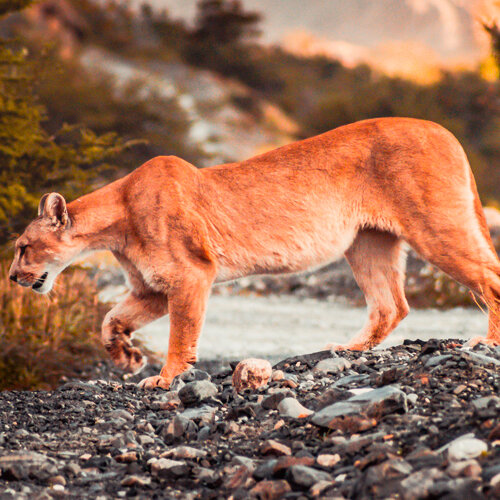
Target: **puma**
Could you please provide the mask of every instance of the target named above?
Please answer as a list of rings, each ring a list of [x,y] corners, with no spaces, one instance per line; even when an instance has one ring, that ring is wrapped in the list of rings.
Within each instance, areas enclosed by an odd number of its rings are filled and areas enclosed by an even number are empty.
[[[173,378],[196,362],[198,341],[212,284],[254,274],[299,272],[346,256],[369,307],[369,318],[363,329],[348,345],[336,347],[363,351],[379,344],[410,311],[404,293],[405,259],[403,241],[413,247],[420,255],[475,292],[490,307],[488,336],[471,339],[471,346],[481,341],[494,346],[500,344],[500,263],[490,237],[472,173],[462,147],[452,134],[433,122],[404,118],[382,118],[357,122],[241,162],[199,169],[177,157],[167,156],[152,159],[128,175],[68,204],[60,194],[52,193],[42,196],[38,215],[16,242],[15,257],[10,270],[10,279],[39,293],[49,293],[57,275],[82,253],[108,248],[122,265],[129,279],[130,294],[107,314],[102,327],[102,341],[115,363],[124,369],[137,371],[143,363],[140,351],[129,343],[133,331],[158,318],[170,313],[170,332],[168,356],[160,375],[142,380],[142,388],[168,387]]]

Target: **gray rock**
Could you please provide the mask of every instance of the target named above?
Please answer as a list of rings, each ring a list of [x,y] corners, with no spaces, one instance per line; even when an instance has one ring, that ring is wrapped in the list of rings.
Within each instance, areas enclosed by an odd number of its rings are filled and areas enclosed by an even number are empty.
[[[331,373],[336,374],[351,368],[351,362],[344,358],[338,357],[336,358],[328,358],[320,361],[313,369],[313,374],[324,374]]]
[[[206,380],[211,380],[211,378],[210,374],[205,371],[199,369],[193,368],[191,368],[191,369],[185,372],[178,376],[185,382],[188,383],[188,382]]]
[[[500,361],[493,357],[478,353],[470,351],[467,354],[473,362],[482,366],[494,365],[495,366],[500,366]]]
[[[242,465],[253,472],[256,469],[255,460],[252,459],[244,456],[236,455],[232,458],[231,464],[237,465],[241,466]]]
[[[199,481],[203,484],[212,485],[218,481],[219,475],[216,471],[207,468],[201,467],[196,467],[193,472],[198,481]]]
[[[400,484],[401,495],[404,500],[417,500],[427,498],[430,490],[435,482],[444,476],[443,472],[436,468],[429,468],[413,473],[401,481]]]
[[[170,421],[166,421],[161,427],[159,433],[162,438],[168,443],[169,443],[184,436],[194,436],[197,431],[197,426],[191,419],[181,415],[177,415]]]
[[[414,406],[415,406],[418,400],[418,395],[415,393],[411,393],[407,395],[407,400]]]
[[[351,403],[360,403],[363,407],[364,411],[369,415],[374,414],[378,415],[392,413],[399,410],[407,411],[407,407],[406,394],[396,387],[389,385],[367,392],[356,395],[346,400]]]
[[[172,381],[168,390],[178,392],[189,382],[207,380],[211,380],[210,375],[206,372],[195,368],[191,368],[191,369],[176,376]]]
[[[179,392],[179,398],[185,406],[194,406],[209,398],[216,396],[218,392],[216,385],[207,380],[200,380],[187,383]]]
[[[46,479],[57,474],[56,462],[52,459],[40,453],[29,451],[20,451],[16,453],[11,453],[0,457],[0,476],[5,479],[20,480],[30,477],[40,479]]]
[[[298,418],[303,418],[308,416],[314,413],[313,411],[306,408],[293,397],[285,397],[278,405],[278,410],[281,416],[285,417]]]
[[[169,391],[177,392],[177,393],[187,384],[180,377],[180,375],[177,375],[172,381],[169,387]]]
[[[370,380],[370,376],[366,374],[355,374],[353,375],[345,376],[336,381],[332,386],[338,388],[343,387],[347,387],[352,384],[364,384]]]
[[[500,408],[500,398],[497,396],[492,395],[492,396],[481,397],[476,399],[472,401],[472,404],[476,410],[483,410],[488,408],[492,408],[496,409]]]
[[[214,417],[217,410],[217,408],[206,405],[204,405],[198,408],[189,408],[182,412],[180,416],[194,421],[199,421],[203,423],[211,423]]]
[[[58,387],[57,391],[65,391],[80,390],[88,392],[101,392],[102,388],[98,384],[87,382],[75,381],[71,381],[73,382],[68,382],[59,387]]]
[[[146,446],[154,443],[156,441],[152,437],[146,434],[142,434],[144,435],[139,435],[137,438],[137,442],[142,446]]]
[[[311,420],[314,424],[325,427],[330,427],[335,419],[339,417],[354,416],[361,414],[380,416],[400,410],[407,411],[406,395],[403,391],[393,386],[384,386],[384,387],[353,396],[345,401],[340,401],[326,407],[314,414]]]
[[[65,474],[70,476],[77,477],[81,472],[81,468],[78,463],[73,462],[69,462],[64,466],[63,471]]]
[[[199,441],[203,441],[209,438],[211,433],[211,430],[209,426],[207,425],[202,427],[201,428],[197,434],[197,440]]]
[[[272,477],[274,472],[274,468],[279,461],[276,459],[270,459],[272,460],[267,460],[256,467],[253,473],[253,475],[257,480],[268,479]]]
[[[362,407],[357,403],[350,403],[347,401],[341,401],[328,406],[317,412],[311,417],[311,422],[322,427],[330,427],[331,422],[336,418],[341,417],[360,414]]]
[[[453,357],[450,353],[445,355],[436,355],[429,358],[425,364],[426,367],[432,367],[443,364],[445,361]]]
[[[108,452],[112,448],[123,448],[125,445],[125,440],[123,434],[119,434],[115,435],[102,435],[98,437],[97,446],[98,450],[102,452]]]
[[[305,488],[309,488],[313,485],[321,481],[332,481],[332,477],[326,472],[322,471],[303,465],[292,465],[287,471],[287,475],[290,481],[301,487]]]
[[[114,419],[116,418],[120,418],[126,420],[124,421],[132,422],[134,419],[133,415],[129,412],[123,409],[115,409],[117,410],[113,410],[107,414],[107,417]]]
[[[178,477],[186,475],[189,471],[189,466],[185,462],[181,461],[172,460],[165,458],[152,458],[146,463],[150,466],[152,475],[158,477]]]

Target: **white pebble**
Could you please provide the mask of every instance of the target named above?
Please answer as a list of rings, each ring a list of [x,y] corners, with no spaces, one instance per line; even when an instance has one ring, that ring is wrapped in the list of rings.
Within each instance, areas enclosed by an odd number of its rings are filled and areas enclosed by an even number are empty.
[[[449,445],[448,452],[448,459],[453,462],[471,459],[479,456],[483,453],[487,451],[488,448],[487,444],[480,440],[475,438],[458,438]]]

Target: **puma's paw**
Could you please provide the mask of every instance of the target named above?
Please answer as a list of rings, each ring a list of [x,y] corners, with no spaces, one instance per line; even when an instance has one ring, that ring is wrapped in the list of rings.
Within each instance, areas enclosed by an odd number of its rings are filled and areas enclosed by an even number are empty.
[[[153,388],[159,387],[166,390],[170,387],[170,382],[165,378],[161,376],[154,376],[143,379],[138,385],[139,387],[146,390],[155,389]]]
[[[500,341],[496,339],[478,336],[476,336],[471,339],[464,344],[464,347],[473,347],[480,343],[493,347],[498,346],[500,345]]]
[[[178,375],[185,372],[192,368],[192,364],[182,361],[178,362],[169,362],[161,369],[160,375],[170,381],[174,379]]]

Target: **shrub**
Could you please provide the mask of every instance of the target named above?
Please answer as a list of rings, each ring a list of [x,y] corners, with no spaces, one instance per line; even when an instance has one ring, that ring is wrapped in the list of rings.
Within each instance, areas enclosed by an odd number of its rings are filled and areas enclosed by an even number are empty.
[[[50,297],[33,293],[30,289],[22,289],[17,285],[11,284],[8,279],[8,262],[2,261],[0,268],[0,390],[23,390],[46,389],[53,388],[63,376],[70,377],[80,377],[84,369],[100,360],[107,360],[107,355],[101,344],[99,331],[104,315],[109,307],[99,302],[95,278],[91,279],[85,271],[77,268],[67,271],[59,279],[60,291],[54,291]]]

